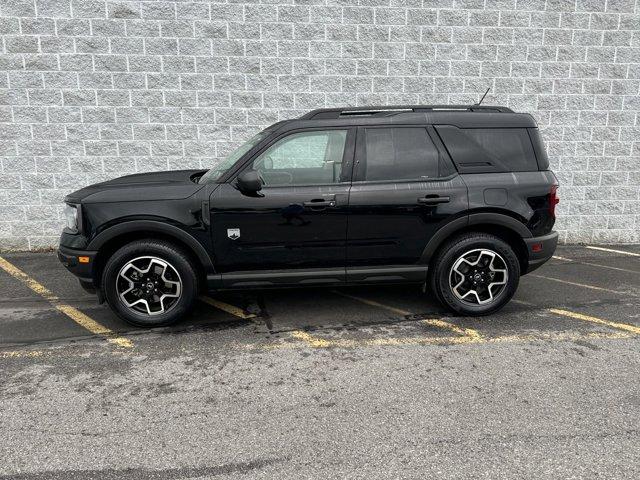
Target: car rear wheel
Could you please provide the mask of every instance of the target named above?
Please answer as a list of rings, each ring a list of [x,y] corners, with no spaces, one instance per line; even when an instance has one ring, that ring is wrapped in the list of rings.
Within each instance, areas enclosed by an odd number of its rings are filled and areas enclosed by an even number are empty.
[[[164,241],[142,240],[125,245],[113,254],[105,266],[101,284],[105,298],[116,314],[129,323],[138,326],[153,327],[169,325],[178,321],[187,313],[194,303],[198,290],[196,269],[187,255],[173,244]]]
[[[430,275],[432,289],[440,301],[449,308],[459,314],[475,316],[489,314],[502,308],[511,298],[517,289],[520,275],[520,266],[517,256],[511,247],[501,239],[493,235],[482,233],[469,233],[453,239],[439,253],[432,265],[432,271]]]

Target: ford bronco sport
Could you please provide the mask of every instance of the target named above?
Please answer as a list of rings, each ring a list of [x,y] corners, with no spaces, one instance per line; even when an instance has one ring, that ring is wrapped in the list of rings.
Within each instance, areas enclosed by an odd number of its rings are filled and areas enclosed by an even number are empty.
[[[200,291],[254,288],[409,283],[428,285],[437,299],[449,309],[462,315],[485,315],[500,309],[515,294],[520,276],[537,268],[553,255],[559,237],[554,230],[557,181],[551,170],[535,120],[528,114],[516,113],[503,106],[398,106],[318,109],[292,120],[281,121],[260,132],[211,169],[171,171],[130,175],[80,189],[65,198],[67,225],[61,237],[58,257],[87,290],[95,292],[123,319],[135,325],[154,326],[171,324],[186,314]]]

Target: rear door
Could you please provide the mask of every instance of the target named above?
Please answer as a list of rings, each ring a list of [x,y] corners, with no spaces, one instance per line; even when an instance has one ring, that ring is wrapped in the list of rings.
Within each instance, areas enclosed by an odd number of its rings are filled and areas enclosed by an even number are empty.
[[[453,166],[433,127],[417,126],[358,127],[356,146],[356,160],[349,203],[349,222],[347,236],[347,280],[353,282],[421,281],[425,279],[426,267],[420,260],[428,242],[437,230],[457,216],[464,216],[468,208],[467,188]]]
[[[284,133],[255,156],[246,166],[259,172],[264,180],[264,186],[257,195],[251,196],[238,190],[233,180],[216,189],[210,198],[212,239],[214,244],[216,268],[221,274],[224,287],[338,283],[345,281],[347,210],[354,149],[355,129],[337,128],[324,128]]]

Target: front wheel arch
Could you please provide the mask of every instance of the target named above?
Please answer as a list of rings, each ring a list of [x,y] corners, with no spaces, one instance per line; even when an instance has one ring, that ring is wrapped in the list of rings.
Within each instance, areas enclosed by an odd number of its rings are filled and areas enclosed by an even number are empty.
[[[172,244],[181,249],[185,254],[189,256],[197,271],[200,286],[206,285],[206,274],[215,272],[211,259],[205,249],[194,239],[185,232],[174,226],[152,221],[143,222],[125,222],[114,226],[104,231],[93,239],[87,248],[98,251],[94,261],[93,282],[98,289],[101,285],[102,273],[108,259],[120,248],[132,242],[142,240],[161,240]]]

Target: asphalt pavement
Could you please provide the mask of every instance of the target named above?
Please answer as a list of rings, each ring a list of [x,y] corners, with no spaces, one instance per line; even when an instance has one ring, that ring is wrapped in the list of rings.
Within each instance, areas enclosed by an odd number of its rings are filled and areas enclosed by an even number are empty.
[[[177,326],[150,330],[131,328],[80,288],[76,280],[59,264],[54,254],[0,254],[0,479],[107,479],[442,478],[639,478],[640,470],[640,246],[564,246],[544,267],[522,278],[516,298],[497,314],[482,318],[454,317],[419,288],[402,286],[260,291],[211,295],[200,299],[192,314]]]

